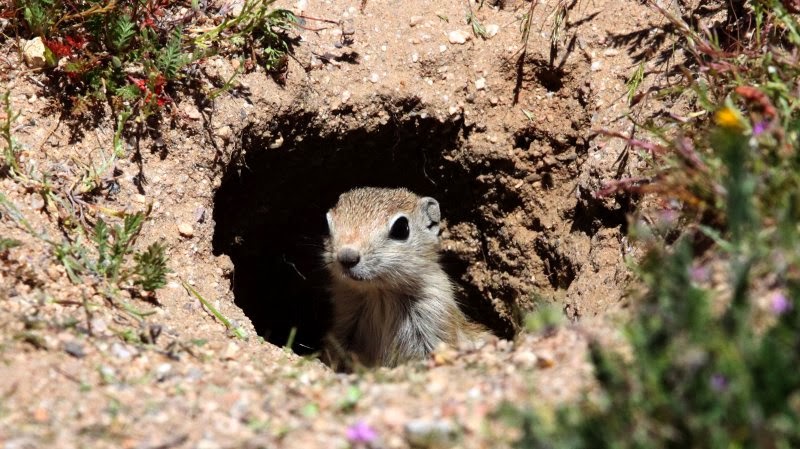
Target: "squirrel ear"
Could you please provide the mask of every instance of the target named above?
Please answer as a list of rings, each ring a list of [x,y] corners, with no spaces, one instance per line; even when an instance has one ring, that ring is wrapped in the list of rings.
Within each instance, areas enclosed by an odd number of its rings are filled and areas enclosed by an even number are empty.
[[[422,213],[423,225],[429,230],[438,235],[441,218],[441,214],[438,201],[431,197],[424,197],[419,200],[420,209]]]
[[[332,215],[331,212],[332,211],[328,211],[326,214],[326,219],[328,227],[328,231],[331,235],[333,231]]]

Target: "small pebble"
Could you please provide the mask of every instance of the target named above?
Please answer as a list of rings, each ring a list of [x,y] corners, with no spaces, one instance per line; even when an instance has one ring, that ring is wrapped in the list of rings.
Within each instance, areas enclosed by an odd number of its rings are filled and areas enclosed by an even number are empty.
[[[602,66],[602,62],[600,61],[595,61],[591,63],[590,70],[593,71],[598,71],[600,70]]]
[[[551,353],[543,352],[537,355],[537,362],[536,360],[537,367],[544,369],[545,368],[549,368],[555,365],[555,361]]]
[[[269,146],[270,149],[276,149],[280,148],[283,144],[285,139],[281,136],[280,136],[274,140]]]
[[[194,230],[192,226],[190,224],[186,223],[182,223],[178,225],[178,230],[180,234],[181,235],[188,238],[192,237],[194,234]]]
[[[205,221],[206,209],[202,206],[198,206],[195,211],[194,218],[195,218],[195,222],[202,223]]]
[[[428,420],[418,419],[407,422],[405,426],[405,434],[407,439],[411,446],[423,448],[446,447],[450,447],[455,444],[458,437],[458,430],[452,422],[441,420]]]
[[[73,341],[69,341],[64,343],[64,348],[65,352],[66,352],[74,357],[78,358],[82,358],[86,356],[85,348],[80,343]]]
[[[239,346],[235,342],[230,342],[225,349],[222,355],[222,360],[232,360],[236,358],[240,350]]]
[[[379,80],[379,75],[376,73],[372,73],[370,76],[369,80],[373,83],[377,83]]]
[[[40,210],[44,208],[45,204],[44,200],[40,195],[36,194],[31,196],[29,203],[32,209],[36,210]]]
[[[101,334],[105,333],[108,329],[106,322],[102,318],[96,317],[91,319],[90,323],[91,327],[93,333],[97,334]]]
[[[184,106],[184,111],[186,115],[189,119],[195,120],[199,120],[203,117],[202,116],[199,110],[193,106],[189,105]]]
[[[46,60],[45,55],[46,51],[44,43],[41,37],[36,37],[33,39],[21,42],[23,57],[27,65],[31,68],[43,68],[46,64]]]
[[[224,126],[223,126],[217,130],[217,135],[223,139],[227,141],[229,140],[232,135],[232,131],[230,126],[226,125]]]
[[[448,39],[451,44],[458,44],[460,45],[465,43],[472,37],[468,33],[462,30],[455,30],[448,33]]]
[[[495,36],[499,31],[500,27],[496,24],[487,24],[485,28],[485,33],[487,38],[491,38]]]
[[[481,90],[485,89],[486,85],[486,81],[485,78],[481,77],[475,81],[475,87],[477,90]]]
[[[422,23],[424,17],[420,16],[411,16],[409,20],[409,25],[410,27],[414,27]]]
[[[114,356],[122,360],[130,360],[134,356],[134,352],[126,345],[119,343],[115,343],[111,347],[111,351]]]

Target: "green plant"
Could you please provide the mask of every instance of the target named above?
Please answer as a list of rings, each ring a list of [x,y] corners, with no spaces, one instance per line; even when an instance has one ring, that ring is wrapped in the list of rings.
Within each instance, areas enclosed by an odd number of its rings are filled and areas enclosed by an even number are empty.
[[[92,187],[79,192],[63,192],[50,184],[47,175],[26,169],[16,159],[17,144],[11,133],[11,125],[18,115],[11,109],[8,92],[4,96],[6,117],[0,131],[7,148],[3,149],[8,174],[13,180],[26,186],[32,191],[40,195],[60,213],[63,235],[60,240],[50,237],[46,232],[36,229],[19,209],[4,194],[0,193],[0,217],[5,216],[23,231],[49,245],[55,258],[63,265],[71,280],[76,283],[84,283],[87,277],[100,284],[98,288],[110,299],[114,299],[119,288],[140,289],[146,292],[152,292],[164,286],[166,274],[169,272],[163,246],[157,242],[152,244],[142,251],[137,251],[134,246],[149,211],[130,214],[118,214],[122,222],[109,224],[100,214],[90,217],[80,205],[85,204],[79,197],[92,194],[104,172],[112,168],[113,164],[105,164],[102,170],[93,169],[82,181]],[[14,246],[15,240],[2,239],[4,251]],[[87,220],[94,220],[93,226],[87,226]],[[120,123],[125,121],[121,116]]]
[[[107,101],[118,115],[134,116],[141,120],[160,111],[172,102],[169,92],[182,82],[188,87],[201,84],[189,82],[198,79],[201,71],[186,69],[198,60],[216,54],[252,55],[268,70],[281,70],[290,47],[285,32],[296,23],[296,18],[287,10],[271,7],[275,0],[246,0],[240,13],[230,18],[227,11],[208,9],[205,13],[196,7],[185,13],[182,3],[159,0],[123,0],[101,3],[91,0],[62,1],[56,0],[14,0],[9,10],[0,9],[8,17],[15,33],[23,38],[41,37],[47,48],[48,74],[59,78],[64,87],[61,99],[72,107],[73,114],[82,114],[101,101]],[[208,28],[208,23],[219,24]]]
[[[623,138],[651,164],[643,176],[612,182],[599,195],[635,192],[649,196],[669,222],[678,223],[665,233],[657,221],[639,221],[631,230],[647,254],[637,265],[645,289],[627,331],[630,358],[594,344],[589,348],[599,389],[576,405],[553,412],[505,405],[499,413],[522,431],[517,448],[800,448],[800,311],[800,144],[800,94],[796,82],[800,73],[797,56],[800,39],[798,22],[780,1],[750,1],[735,38],[720,39],[711,31],[696,31],[683,21],[652,3],[670,21],[688,56],[683,89],[670,88],[666,95],[684,95],[697,110],[684,117],[643,124],[655,141],[610,133]],[[708,278],[706,262],[728,267],[723,281]],[[639,68],[628,85],[631,98],[644,77]],[[755,306],[757,298],[766,303],[766,309]]]

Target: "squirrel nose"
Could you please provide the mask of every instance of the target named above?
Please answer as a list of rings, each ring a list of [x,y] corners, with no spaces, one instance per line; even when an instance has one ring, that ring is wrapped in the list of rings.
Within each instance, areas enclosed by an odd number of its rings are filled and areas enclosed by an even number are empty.
[[[340,264],[346,268],[351,268],[358,264],[360,260],[360,254],[355,248],[345,247],[338,251],[337,255],[337,259]]]

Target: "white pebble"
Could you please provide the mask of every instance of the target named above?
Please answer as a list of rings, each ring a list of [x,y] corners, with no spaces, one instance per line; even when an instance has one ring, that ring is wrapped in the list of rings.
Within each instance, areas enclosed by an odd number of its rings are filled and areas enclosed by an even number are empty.
[[[448,33],[448,39],[450,43],[455,44],[463,44],[467,42],[471,37],[468,33],[462,30],[455,30]]]

